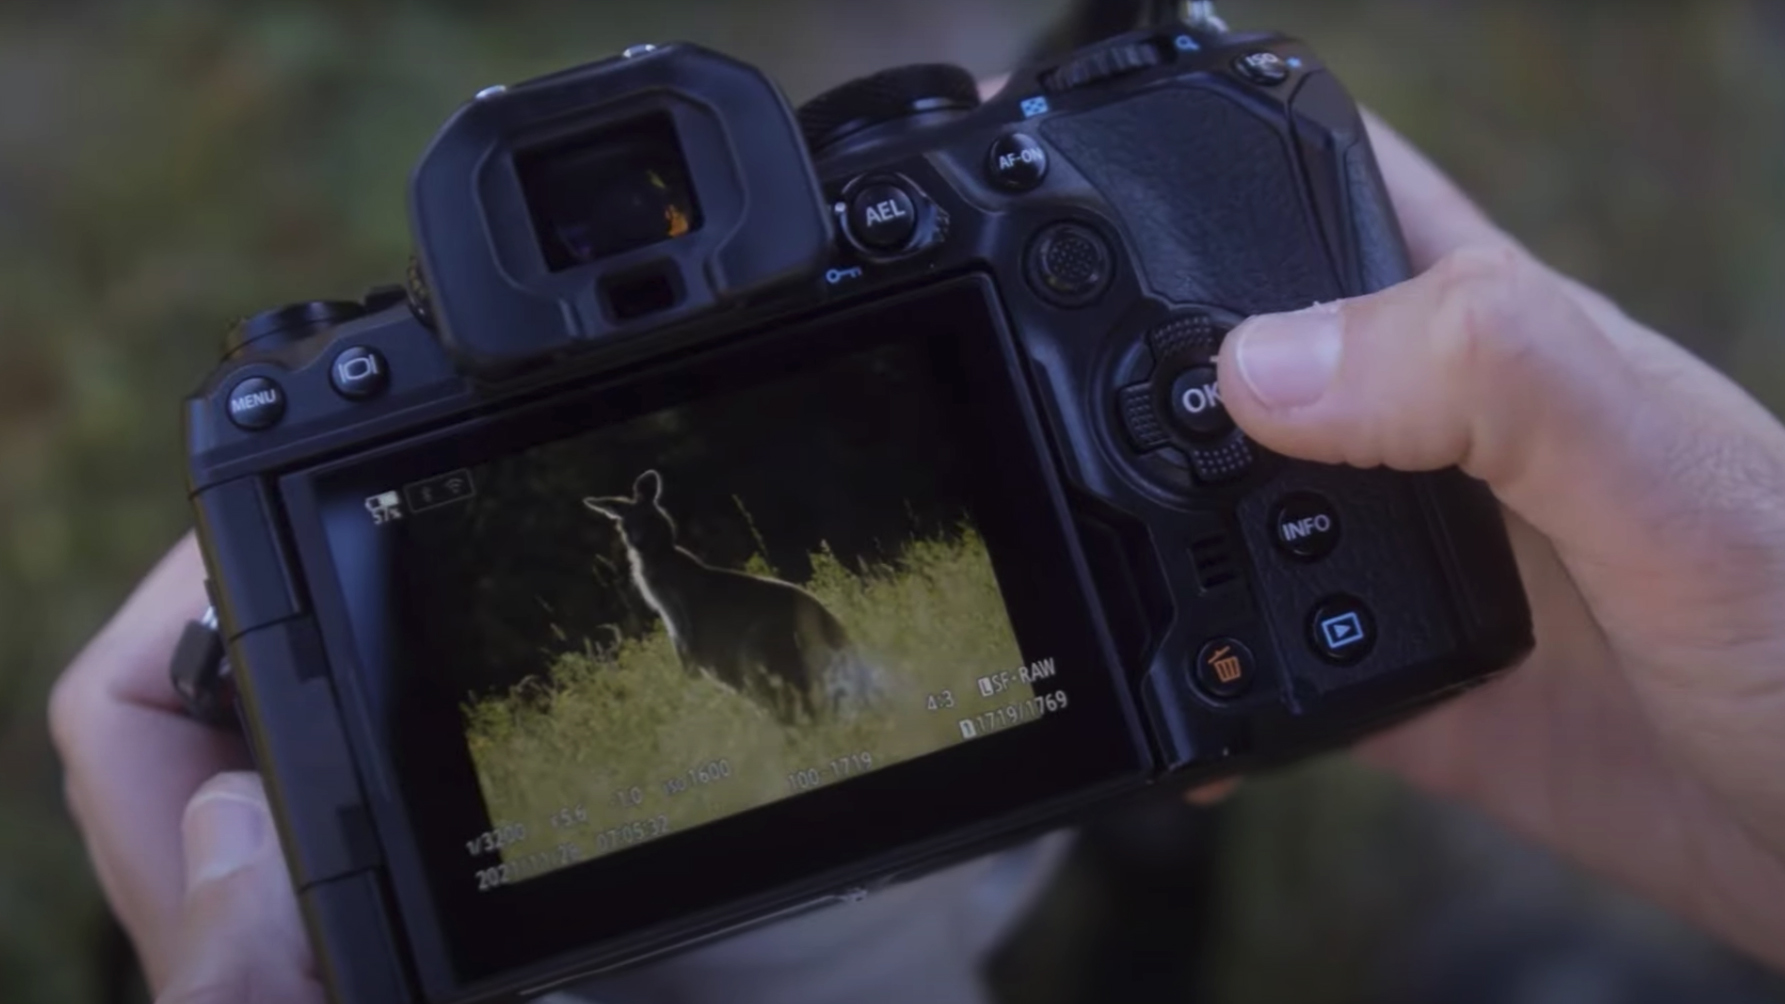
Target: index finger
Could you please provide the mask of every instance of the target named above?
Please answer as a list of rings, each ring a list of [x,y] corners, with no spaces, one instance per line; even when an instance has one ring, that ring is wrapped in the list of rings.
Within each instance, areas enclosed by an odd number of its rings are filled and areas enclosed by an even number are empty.
[[[190,534],[165,556],[111,620],[70,665],[56,685],[50,707],[51,731],[65,767],[66,794],[106,897],[133,939],[152,986],[160,986],[185,890],[180,821],[187,801],[205,780],[223,770],[246,765],[241,740],[187,718],[168,676],[169,659],[185,622],[201,614],[205,605],[202,560]]]

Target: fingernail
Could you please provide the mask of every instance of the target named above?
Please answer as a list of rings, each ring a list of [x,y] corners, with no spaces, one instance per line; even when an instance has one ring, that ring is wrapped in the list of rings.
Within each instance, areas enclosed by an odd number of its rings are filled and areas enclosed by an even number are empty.
[[[257,858],[268,841],[270,822],[265,802],[230,791],[209,791],[199,795],[187,808],[184,823],[188,888],[223,878],[247,866]]]
[[[1341,316],[1338,303],[1329,303],[1294,313],[1258,316],[1247,321],[1234,333],[1235,345],[1234,358],[1239,371],[1253,395],[1271,408],[1290,408],[1312,404],[1324,394],[1337,371],[1341,347]]]

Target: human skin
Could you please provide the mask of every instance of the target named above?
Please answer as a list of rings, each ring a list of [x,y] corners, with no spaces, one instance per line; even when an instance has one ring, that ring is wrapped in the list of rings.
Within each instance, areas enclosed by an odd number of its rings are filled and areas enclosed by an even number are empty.
[[[1785,958],[1785,429],[1737,386],[1589,289],[1545,267],[1496,227],[1402,138],[1373,119],[1369,126],[1420,276],[1385,292],[1298,314],[1252,319],[1229,336],[1219,360],[1222,395],[1237,423],[1267,448],[1307,459],[1418,471],[1457,465],[1488,482],[1503,502],[1536,618],[1537,650],[1518,671],[1359,747],[1363,756],[1425,788],[1459,800],[1676,911],[1780,968]],[[161,1002],[307,1004],[323,1000],[261,789],[237,740],[184,718],[167,678],[167,661],[183,623],[203,610],[202,565],[191,537],[180,542],[62,676],[51,699],[51,729],[65,765],[68,800],[109,903],[129,933]]]

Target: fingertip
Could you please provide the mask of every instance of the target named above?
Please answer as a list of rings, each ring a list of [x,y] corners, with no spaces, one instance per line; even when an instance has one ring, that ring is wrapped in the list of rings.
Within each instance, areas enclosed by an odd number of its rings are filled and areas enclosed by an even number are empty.
[[[1198,807],[1211,807],[1227,799],[1237,790],[1241,782],[1240,778],[1229,778],[1194,787],[1185,792],[1184,797],[1187,802]]]
[[[186,858],[188,892],[203,885],[224,879],[256,863],[265,855],[272,842],[272,822],[263,787],[257,776],[243,772],[229,772],[210,778],[188,802],[181,819]]]
[[[1239,379],[1246,397],[1271,413],[1285,413],[1314,404],[1324,396],[1338,371],[1343,342],[1341,307],[1335,301],[1292,313],[1257,316],[1248,320],[1233,332],[1223,347],[1222,359]]]

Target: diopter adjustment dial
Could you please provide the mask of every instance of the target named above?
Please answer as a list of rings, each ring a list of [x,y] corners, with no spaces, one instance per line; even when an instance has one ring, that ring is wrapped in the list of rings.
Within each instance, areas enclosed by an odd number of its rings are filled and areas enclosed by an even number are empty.
[[[872,127],[914,115],[938,111],[972,111],[980,102],[977,82],[969,71],[950,64],[916,64],[889,69],[851,81],[817,96],[800,107],[798,117],[805,140],[814,154],[848,137]]]
[[[1048,92],[1057,93],[1088,86],[1095,83],[1160,65],[1166,60],[1157,45],[1147,42],[1112,45],[1091,50],[1078,55],[1040,77],[1042,86]]]

